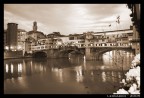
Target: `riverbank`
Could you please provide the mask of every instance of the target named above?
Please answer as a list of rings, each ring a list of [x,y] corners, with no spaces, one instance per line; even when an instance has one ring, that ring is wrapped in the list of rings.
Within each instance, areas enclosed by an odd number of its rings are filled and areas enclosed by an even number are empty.
[[[9,57],[5,58],[4,56],[4,60],[13,59],[23,59],[28,58],[32,58],[32,56],[27,56],[23,57]]]
[[[18,59],[29,58],[33,57],[31,55],[25,56],[23,56],[23,51],[5,51],[4,54],[4,60],[9,59]]]
[[[134,59],[131,64],[131,68],[129,70],[125,75],[126,77],[123,79],[122,79],[121,83],[124,85],[115,93],[112,94],[140,94],[140,53],[138,54],[134,57]]]

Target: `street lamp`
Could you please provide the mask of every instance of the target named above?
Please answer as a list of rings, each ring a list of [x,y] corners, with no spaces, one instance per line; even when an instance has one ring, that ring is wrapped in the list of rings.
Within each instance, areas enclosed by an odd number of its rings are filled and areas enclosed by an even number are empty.
[[[9,47],[7,46],[4,47],[6,48],[4,49],[9,50]]]
[[[13,51],[14,51],[14,47],[12,46],[10,46],[10,50]]]
[[[18,50],[21,50],[22,48],[19,44],[17,47]]]

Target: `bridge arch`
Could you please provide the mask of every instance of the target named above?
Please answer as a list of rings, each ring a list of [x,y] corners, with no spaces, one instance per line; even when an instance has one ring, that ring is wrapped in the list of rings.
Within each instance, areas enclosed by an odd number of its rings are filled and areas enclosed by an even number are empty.
[[[79,50],[75,50],[72,49],[68,50],[63,50],[59,51],[59,56],[62,57],[69,57],[69,54],[75,54],[79,55],[83,55],[85,54],[81,51]]]
[[[38,52],[34,52],[32,55],[32,57],[37,58],[47,58],[47,53],[43,51],[36,51]]]
[[[58,53],[59,57],[69,57],[69,55],[70,53],[75,54],[81,54],[82,56],[83,52],[76,46],[70,46],[72,45],[68,46],[63,46],[59,47],[59,52]]]
[[[110,51],[117,50],[119,51],[120,50],[127,52],[129,52],[133,54],[134,54],[134,50],[129,48],[130,49],[124,48],[117,48],[119,49],[113,48],[107,48],[103,49],[100,49],[97,53],[96,51],[95,56],[96,60],[102,60],[102,58],[103,54]]]

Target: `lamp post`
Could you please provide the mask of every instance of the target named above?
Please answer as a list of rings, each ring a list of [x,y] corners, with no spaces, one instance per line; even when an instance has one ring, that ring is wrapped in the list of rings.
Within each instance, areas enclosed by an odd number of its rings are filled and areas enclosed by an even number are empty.
[[[9,47],[7,46],[5,46],[5,50],[8,51],[9,49]]]

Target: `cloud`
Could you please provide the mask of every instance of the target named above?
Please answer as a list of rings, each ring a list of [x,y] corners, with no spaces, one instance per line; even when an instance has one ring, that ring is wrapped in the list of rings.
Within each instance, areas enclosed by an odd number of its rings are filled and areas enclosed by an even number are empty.
[[[43,32],[46,34],[53,33],[51,32],[58,31],[62,33],[60,34],[80,33],[91,30],[96,31],[100,31],[102,27],[106,27],[107,25],[112,24],[113,27],[110,28],[113,30],[117,29],[116,28],[116,22],[115,24],[116,18],[119,14],[120,16],[121,25],[119,28],[123,26],[126,30],[126,28],[128,29],[131,24],[131,22],[129,14],[131,13],[129,9],[127,8],[125,4],[5,4],[4,7],[4,24],[5,30],[7,27],[7,23],[11,22],[15,22],[19,24],[19,28],[24,29],[27,31],[33,30],[32,29],[33,21],[37,21],[38,26],[38,30]],[[104,29],[107,30],[109,29]]]

